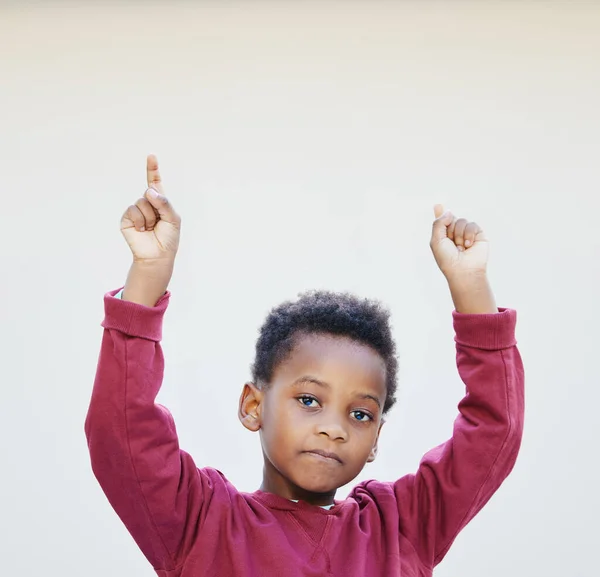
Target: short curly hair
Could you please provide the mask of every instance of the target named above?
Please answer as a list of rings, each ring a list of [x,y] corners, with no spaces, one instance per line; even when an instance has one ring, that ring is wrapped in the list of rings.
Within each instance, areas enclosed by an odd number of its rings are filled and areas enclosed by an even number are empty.
[[[271,310],[260,329],[256,345],[255,359],[251,369],[254,382],[266,386],[270,383],[275,369],[291,352],[299,335],[320,334],[345,337],[372,348],[382,357],[386,368],[386,397],[383,409],[385,415],[396,401],[395,396],[397,385],[397,365],[396,348],[389,321],[390,312],[378,301],[358,297],[349,293],[342,293],[326,291],[309,291],[299,295],[299,299],[295,301],[286,301]]]

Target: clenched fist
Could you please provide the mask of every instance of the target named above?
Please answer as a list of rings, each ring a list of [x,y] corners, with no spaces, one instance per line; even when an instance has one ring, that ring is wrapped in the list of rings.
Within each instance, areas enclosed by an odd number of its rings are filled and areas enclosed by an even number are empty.
[[[488,242],[482,229],[475,223],[463,218],[457,218],[437,204],[434,208],[435,218],[433,225],[430,246],[437,264],[449,283],[450,292],[457,312],[471,314],[494,314],[498,312],[494,296],[487,278],[487,268],[489,252]]]
[[[471,273],[482,274],[486,272],[489,252],[489,245],[484,233],[477,223],[471,222],[464,218],[457,219],[448,211],[444,211],[443,207],[439,204],[434,207],[435,219],[433,223],[430,246],[437,264],[442,272],[447,278],[464,276]]]
[[[150,154],[147,158],[147,183],[148,187],[143,197],[127,208],[121,219],[121,231],[133,254],[134,260],[147,262],[174,259],[179,245],[181,220],[164,194],[161,177],[159,171],[157,158]]]

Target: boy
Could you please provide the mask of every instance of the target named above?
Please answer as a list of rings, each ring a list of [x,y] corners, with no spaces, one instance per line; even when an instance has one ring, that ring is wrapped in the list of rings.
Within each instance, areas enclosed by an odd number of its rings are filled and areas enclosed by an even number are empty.
[[[344,501],[333,500],[337,489],[354,479],[375,455],[384,415],[394,403],[396,359],[387,313],[378,303],[326,292],[308,293],[295,303],[286,303],[272,310],[262,328],[257,344],[252,382],[245,384],[239,402],[239,418],[247,429],[259,432],[264,456],[263,484],[255,493],[239,493],[217,469],[197,468],[191,457],[179,448],[171,413],[154,402],[161,385],[164,363],[160,345],[162,320],[170,296],[167,290],[179,241],[180,218],[164,195],[156,157],[147,157],[148,191],[122,217],[121,230],[134,256],[124,289],[105,295],[104,333],[95,383],[85,427],[93,470],[106,496],[160,577],[328,576],[343,577],[430,576],[462,528],[475,516],[512,470],[520,446],[523,424],[523,368],[514,337],[516,312],[497,308],[486,277],[488,250],[483,231],[474,223],[454,217],[436,205],[431,244],[436,262],[448,281],[455,308],[453,313],[458,370],[467,388],[451,439],[425,455],[416,473],[392,482],[367,481],[358,485]]]

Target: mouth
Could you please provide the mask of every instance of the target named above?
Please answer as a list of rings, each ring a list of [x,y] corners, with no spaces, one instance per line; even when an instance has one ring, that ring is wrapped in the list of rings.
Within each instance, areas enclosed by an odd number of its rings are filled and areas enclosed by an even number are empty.
[[[342,460],[337,454],[324,451],[316,449],[318,450],[305,451],[305,453],[315,456],[319,459],[328,462],[335,462],[341,464],[343,464]]]

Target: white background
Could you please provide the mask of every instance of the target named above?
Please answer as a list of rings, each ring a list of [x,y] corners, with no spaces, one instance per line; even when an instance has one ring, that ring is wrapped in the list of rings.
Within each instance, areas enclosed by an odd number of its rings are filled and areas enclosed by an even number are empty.
[[[19,3],[0,3],[1,345],[1,574],[14,576],[143,577],[154,573],[106,501],[91,472],[83,430],[100,344],[104,293],[123,284],[131,257],[118,229],[120,215],[145,189],[145,155],[153,151],[160,158],[166,189],[183,219],[183,236],[164,333],[167,372],[160,400],[174,412],[182,445],[202,465],[220,468],[242,491],[259,488],[262,464],[258,437],[245,430],[237,420],[237,398],[248,375],[258,328],[269,308],[307,288],[349,290],[384,301],[391,309],[401,362],[399,401],[383,431],[379,457],[359,478],[393,479],[414,469],[423,453],[449,436],[463,388],[455,370],[450,296],[427,246],[435,201],[484,226],[492,242],[490,274],[499,305],[518,309],[518,338],[527,373],[526,431],[517,467],[495,497],[461,535],[435,574],[439,577],[590,577],[598,574],[596,559],[600,486],[597,365],[599,312],[600,3],[594,2],[345,2]]]

